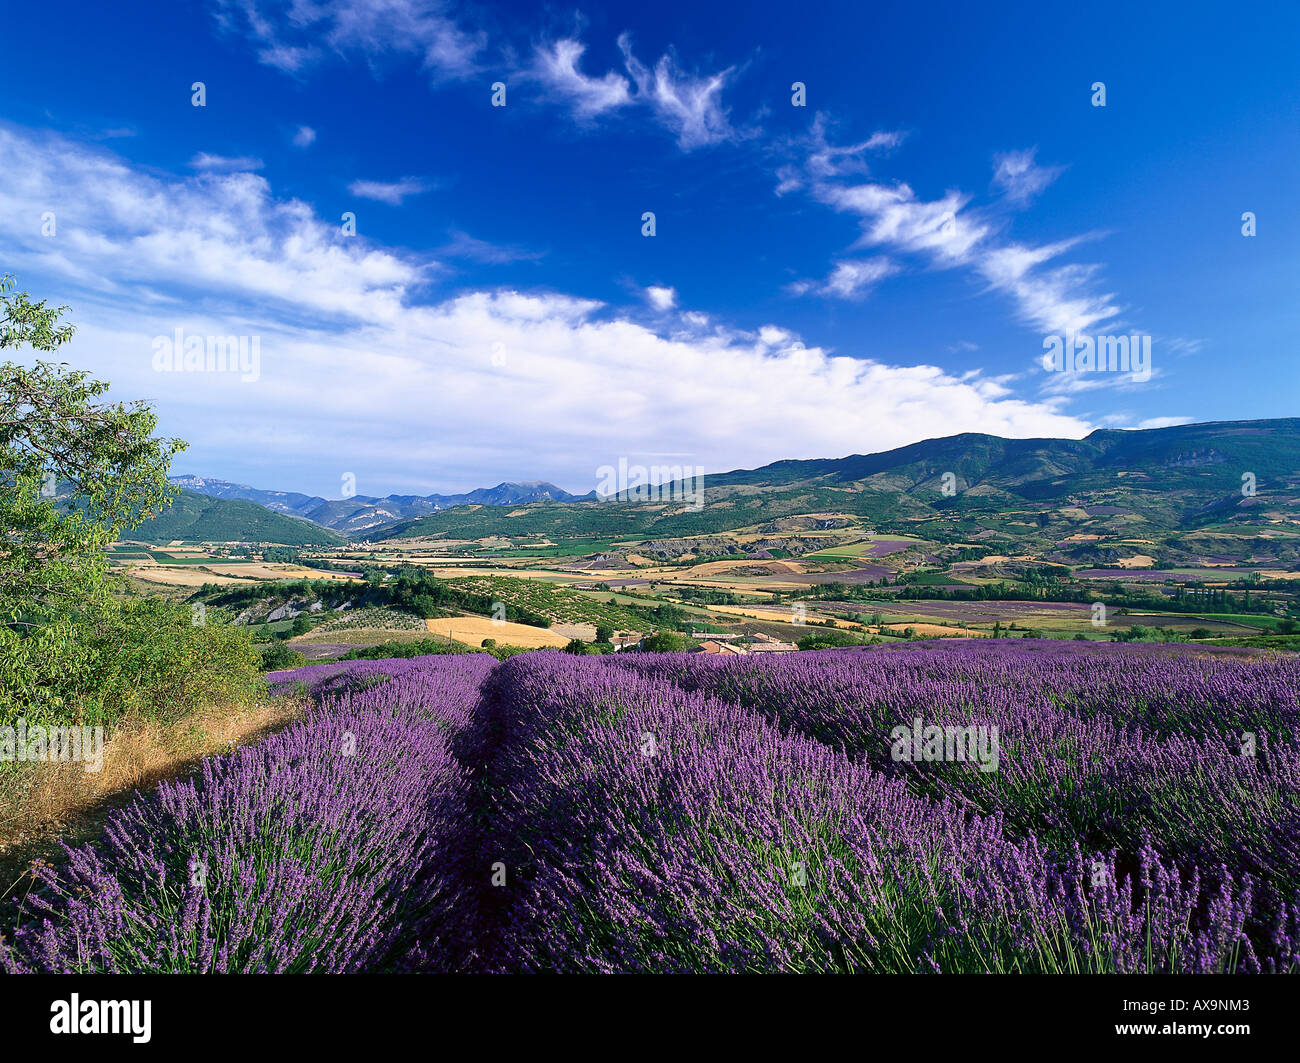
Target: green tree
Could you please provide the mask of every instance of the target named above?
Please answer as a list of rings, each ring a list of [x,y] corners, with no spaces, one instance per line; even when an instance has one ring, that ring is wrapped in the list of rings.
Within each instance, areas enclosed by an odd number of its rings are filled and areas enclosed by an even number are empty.
[[[811,632],[798,640],[797,645],[800,651],[842,647],[868,644],[870,640],[843,629],[834,629]]]
[[[202,701],[250,694],[257,663],[246,636],[197,611],[160,600],[132,597],[110,572],[104,547],[169,504],[174,494],[167,477],[172,456],[186,445],[179,440],[155,438],[156,416],[146,404],[102,401],[109,385],[63,364],[38,360],[32,364],[0,363],[0,719],[22,716],[94,722],[129,711],[177,713]],[[50,307],[17,290],[11,277],[0,278],[0,349],[27,347],[40,352],[55,351],[70,339],[73,328],[60,320],[66,307]]]
[[[38,361],[31,368],[12,363],[0,363],[0,538],[0,621],[13,628],[37,630],[74,611],[104,600],[110,591],[104,547],[169,504],[175,491],[166,479],[172,456],[186,446],[181,440],[153,438],[157,417],[147,405],[96,402],[109,386],[63,364]],[[72,327],[59,322],[65,307],[51,308],[14,289],[13,279],[0,277],[0,349],[27,345],[39,351],[53,351],[71,339]]]
[[[647,652],[677,652],[684,651],[687,647],[687,640],[682,636],[663,630],[645,638],[642,642],[642,649]]]

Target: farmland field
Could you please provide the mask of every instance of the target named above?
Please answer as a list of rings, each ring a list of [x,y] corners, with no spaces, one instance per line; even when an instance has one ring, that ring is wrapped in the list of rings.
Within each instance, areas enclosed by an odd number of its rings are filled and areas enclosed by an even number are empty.
[[[530,647],[561,647],[569,641],[567,637],[545,628],[475,616],[455,616],[443,618],[431,618],[425,621],[428,632],[450,639],[474,645],[487,638],[495,638],[500,644]]]
[[[306,691],[315,706],[307,719],[263,743],[205,761],[202,771],[112,813],[103,839],[40,871],[35,889],[7,906],[0,962],[7,970],[144,971],[1263,972],[1300,970],[1300,661],[1257,654],[1017,640],[815,652],[774,659],[672,654],[461,656],[314,665],[268,676],[273,689]],[[949,755],[969,728],[968,755]]]

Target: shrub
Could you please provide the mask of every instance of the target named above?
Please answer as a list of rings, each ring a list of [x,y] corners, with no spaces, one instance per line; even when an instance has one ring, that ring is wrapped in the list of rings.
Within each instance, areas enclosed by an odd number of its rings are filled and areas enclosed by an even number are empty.
[[[798,640],[797,645],[800,650],[815,650],[867,644],[870,640],[861,637],[851,632],[835,628],[827,630],[822,630],[811,632]]]
[[[670,632],[661,631],[643,639],[641,648],[646,652],[681,652],[687,648],[687,639],[683,636]]]
[[[24,716],[30,720],[59,720],[90,724],[108,724],[129,713],[172,719],[212,702],[232,702],[250,699],[258,688],[259,660],[246,633],[228,624],[212,622],[197,625],[189,609],[157,598],[124,598],[44,627],[25,638],[0,629],[0,720]]]
[[[299,667],[306,664],[306,656],[300,652],[292,649],[282,642],[276,642],[263,651],[261,657],[261,670],[266,671],[276,671]]]

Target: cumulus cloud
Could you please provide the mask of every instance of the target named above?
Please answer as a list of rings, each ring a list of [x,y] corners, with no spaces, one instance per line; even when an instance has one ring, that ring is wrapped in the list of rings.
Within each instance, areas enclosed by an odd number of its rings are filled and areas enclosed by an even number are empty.
[[[36,270],[98,295],[156,306],[189,306],[216,292],[318,314],[392,318],[407,287],[423,282],[432,264],[341,236],[338,225],[322,222],[303,201],[275,199],[265,177],[251,173],[204,173],[188,179],[165,179],[131,167],[117,156],[51,136],[34,136],[0,125],[0,170],[11,176],[0,184],[0,218],[21,218],[35,204],[59,203],[60,232],[56,240],[44,239],[20,225],[4,225],[3,247],[12,271],[20,275]]]
[[[299,126],[292,139],[293,145],[300,148],[304,148],[309,146],[316,140],[317,136],[316,131],[310,127],[305,125]]]
[[[677,294],[674,288],[668,287],[650,286],[645,289],[646,298],[653,308],[660,311],[671,310],[677,303]]]
[[[792,330],[770,323],[753,332],[727,327],[692,309],[650,328],[631,311],[560,291],[471,290],[428,296],[429,263],[356,237],[346,239],[299,201],[276,199],[264,177],[246,173],[167,178],[133,168],[108,152],[0,127],[0,170],[15,177],[0,186],[0,218],[37,217],[48,203],[66,203],[70,215],[57,240],[43,239],[33,227],[0,227],[0,252],[28,288],[73,306],[79,333],[63,355],[114,383],[114,395],[157,402],[164,431],[192,440],[186,468],[256,481],[258,464],[273,452],[275,468],[354,471],[366,491],[461,489],[510,478],[548,478],[577,491],[593,488],[596,468],[622,455],[674,452],[715,471],[793,457],[828,456],[883,449],[930,436],[977,430],[1011,436],[1082,436],[1090,426],[1051,403],[1020,400],[974,371],[955,376],[934,365],[894,365],[886,356],[850,357],[802,342]],[[180,327],[192,335],[254,335],[260,337],[261,369],[256,384],[214,374],[154,372],[151,339]]]

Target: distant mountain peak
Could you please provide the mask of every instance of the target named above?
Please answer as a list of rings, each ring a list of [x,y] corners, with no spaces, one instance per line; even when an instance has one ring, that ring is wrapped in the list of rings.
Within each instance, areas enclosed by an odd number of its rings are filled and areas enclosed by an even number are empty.
[[[461,494],[437,495],[389,495],[384,497],[356,496],[346,499],[330,499],[293,492],[262,489],[217,478],[189,474],[170,477],[171,482],[179,487],[212,497],[253,502],[273,511],[302,518],[344,534],[368,531],[460,505],[522,505],[535,502],[577,502],[579,498],[546,481],[502,482],[491,488],[481,488]]]

